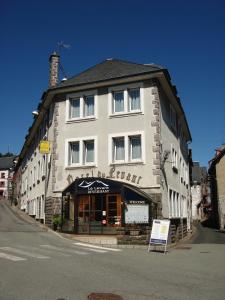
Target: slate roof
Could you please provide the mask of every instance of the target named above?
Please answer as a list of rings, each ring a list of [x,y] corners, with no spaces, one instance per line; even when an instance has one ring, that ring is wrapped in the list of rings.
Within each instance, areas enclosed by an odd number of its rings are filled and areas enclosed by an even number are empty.
[[[112,79],[121,78],[149,73],[154,72],[161,70],[166,70],[160,66],[153,64],[146,65],[144,64],[139,64],[131,62],[121,60],[117,59],[108,59],[94,66],[75,76],[70,78],[67,80],[58,84],[55,88],[63,87],[80,85],[90,83],[99,82]]]
[[[13,168],[13,162],[15,158],[16,157],[13,156],[9,157],[0,157],[0,170],[7,170],[11,168],[12,166]]]

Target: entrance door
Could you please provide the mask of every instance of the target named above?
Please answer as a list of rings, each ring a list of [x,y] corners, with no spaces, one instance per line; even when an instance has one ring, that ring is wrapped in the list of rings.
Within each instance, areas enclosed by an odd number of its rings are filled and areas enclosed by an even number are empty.
[[[105,216],[103,216],[103,220],[105,220],[105,222],[103,222],[103,234],[116,234],[116,229],[121,226],[121,197],[119,194],[115,194],[115,195],[110,194],[106,196],[105,209]]]
[[[90,214],[90,200],[88,195],[84,195],[86,196],[79,197],[78,212],[78,233],[84,233],[89,234]]]

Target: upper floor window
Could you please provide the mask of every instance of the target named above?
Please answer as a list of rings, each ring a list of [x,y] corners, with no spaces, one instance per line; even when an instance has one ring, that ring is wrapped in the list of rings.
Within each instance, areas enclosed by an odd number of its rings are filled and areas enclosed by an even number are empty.
[[[1,178],[4,179],[5,177],[5,173],[3,171],[1,174]]]
[[[177,117],[176,112],[172,105],[170,105],[170,123],[172,128],[176,131],[177,129]]]
[[[84,99],[84,117],[94,116],[94,96],[86,96]]]
[[[140,90],[139,88],[137,89],[131,89],[128,91],[129,99],[129,110],[132,111],[136,111],[141,109],[140,102]]]
[[[120,89],[109,89],[110,93],[109,94],[110,98],[109,99],[109,107],[111,107],[109,113],[109,115],[130,114],[135,113],[142,112],[143,108],[143,103],[142,88],[133,86],[130,88],[125,87]]]
[[[95,165],[96,163],[96,139],[95,137],[93,138],[81,138],[73,140],[68,140],[66,144],[66,166],[78,166]]]
[[[144,142],[143,133],[132,134],[126,133],[124,134],[110,135],[109,140],[109,149],[111,149],[111,153],[109,153],[110,161],[110,163],[124,163],[143,162],[144,160],[144,153],[143,144]]]
[[[76,99],[70,99],[69,114],[69,118],[71,119],[75,118],[79,118],[80,116],[80,99],[78,98]]]
[[[78,121],[84,119],[92,118],[96,117],[96,104],[97,106],[96,96],[93,94],[89,95],[69,97],[66,102],[67,109],[66,110],[66,120],[69,121]]]
[[[177,152],[172,146],[172,167],[175,172],[179,171],[178,170],[178,157]]]
[[[122,91],[118,91],[113,93],[114,97],[114,108],[113,112],[115,113],[120,112],[124,112],[125,107],[124,106],[124,92]]]

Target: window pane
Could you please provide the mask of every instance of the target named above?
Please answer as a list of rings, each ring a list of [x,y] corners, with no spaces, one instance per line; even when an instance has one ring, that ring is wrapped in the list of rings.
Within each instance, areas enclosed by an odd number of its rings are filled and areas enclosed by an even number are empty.
[[[79,118],[80,116],[80,99],[71,99],[70,102],[70,108],[69,117],[72,118]]]
[[[129,91],[130,107],[131,110],[140,110],[140,89],[133,89]]]
[[[141,159],[141,136],[132,136],[134,137],[130,137],[130,145],[131,159]]]
[[[89,140],[91,141],[86,141],[84,142],[85,148],[85,163],[92,162],[94,162],[94,140]]]
[[[121,138],[115,138],[113,139],[114,153],[113,158],[114,156],[114,160],[124,160],[125,158],[124,140],[124,137],[119,137]]]
[[[80,163],[79,162],[79,142],[72,142],[71,144],[70,142],[69,153],[70,151],[69,156],[69,160],[70,164]]]
[[[119,112],[124,111],[124,95],[123,91],[119,92],[114,92],[114,112]]]
[[[87,96],[84,100],[85,104],[84,102],[84,116],[93,116],[94,114],[94,96]]]

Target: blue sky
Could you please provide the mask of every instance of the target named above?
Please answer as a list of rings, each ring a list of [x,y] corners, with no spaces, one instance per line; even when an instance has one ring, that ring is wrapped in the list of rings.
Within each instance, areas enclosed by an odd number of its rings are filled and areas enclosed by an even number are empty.
[[[27,133],[33,119],[31,112],[36,109],[42,94],[48,87],[49,68],[48,63],[48,57],[57,47],[57,42],[62,41],[71,45],[70,50],[61,50],[61,61],[68,76],[72,76],[108,58],[117,58],[140,63],[155,63],[168,68],[173,82],[176,86],[183,105],[192,135],[193,142],[190,146],[193,152],[193,159],[206,166],[214,154],[214,149],[225,142],[225,0],[198,0],[194,1],[162,0],[155,1],[151,0],[89,0],[65,1],[51,0],[30,1],[0,0],[0,34],[1,38],[0,57],[0,95],[1,107],[0,111],[1,131],[0,152],[4,153],[10,151],[18,154],[22,147]]]

